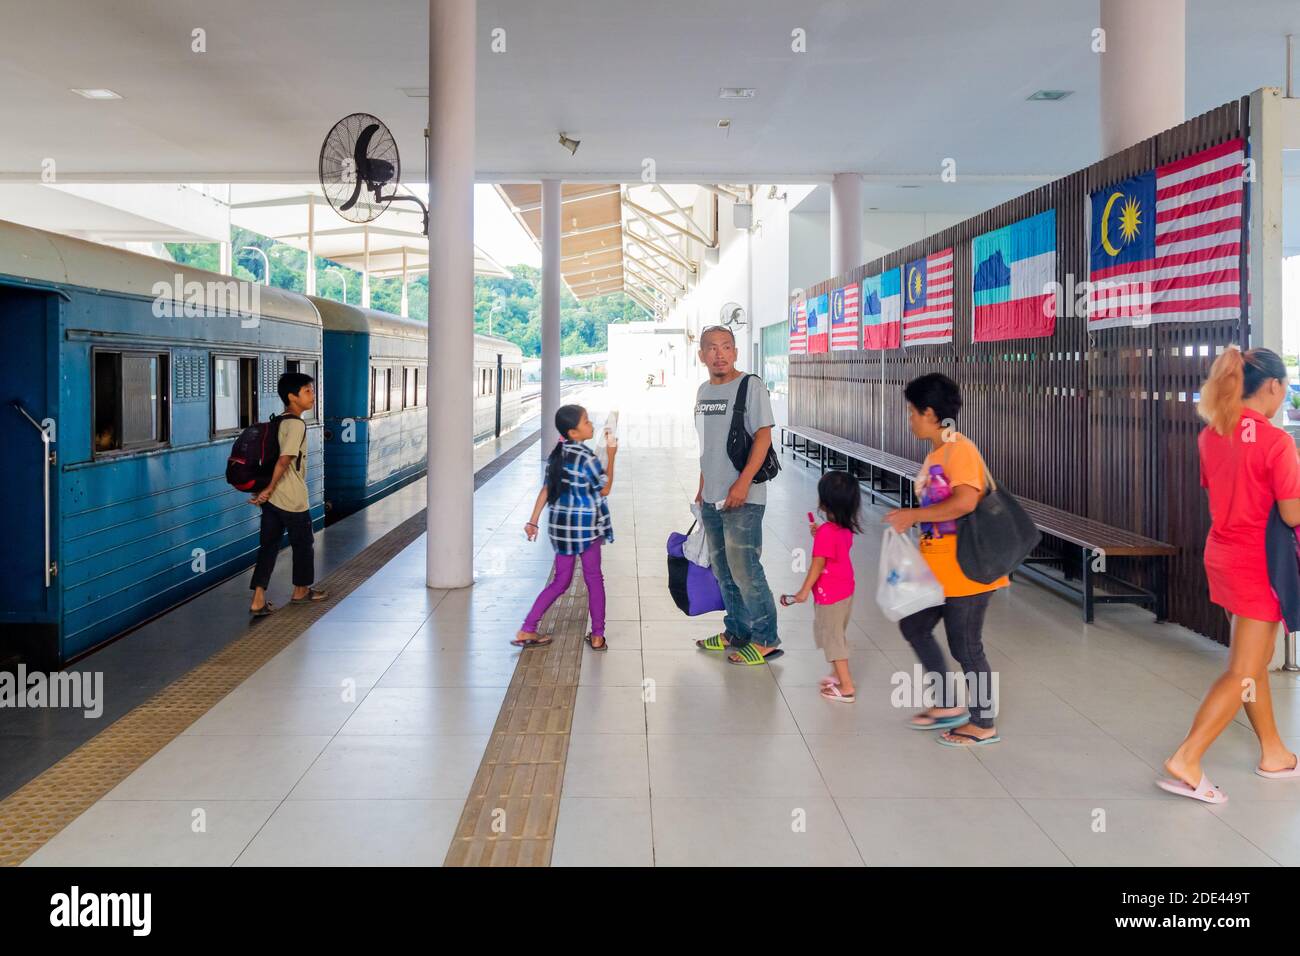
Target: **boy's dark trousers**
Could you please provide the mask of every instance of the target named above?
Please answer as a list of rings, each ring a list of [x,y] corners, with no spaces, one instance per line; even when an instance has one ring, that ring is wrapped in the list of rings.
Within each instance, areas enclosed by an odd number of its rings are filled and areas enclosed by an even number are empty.
[[[292,582],[295,587],[309,587],[315,580],[314,570],[313,535],[310,511],[294,512],[280,509],[268,502],[261,505],[262,512],[258,555],[250,589],[266,588],[269,584],[276,562],[284,531],[288,532],[293,558]]]

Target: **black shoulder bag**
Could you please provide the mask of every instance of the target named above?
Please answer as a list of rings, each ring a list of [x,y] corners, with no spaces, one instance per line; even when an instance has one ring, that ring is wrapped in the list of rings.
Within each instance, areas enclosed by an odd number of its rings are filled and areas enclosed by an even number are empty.
[[[974,510],[957,520],[957,560],[963,574],[978,583],[992,583],[1017,568],[1041,540],[1041,535],[1033,521],[1011,494],[997,485],[977,448],[985,479],[985,493]]]
[[[754,375],[746,374],[742,379],[738,389],[733,409],[733,415],[727,439],[727,454],[734,467],[742,473],[748,463],[753,443],[753,437],[747,432],[744,420],[748,380]],[[780,469],[779,460],[770,444],[765,459],[753,479],[754,483],[766,482],[776,476]]]

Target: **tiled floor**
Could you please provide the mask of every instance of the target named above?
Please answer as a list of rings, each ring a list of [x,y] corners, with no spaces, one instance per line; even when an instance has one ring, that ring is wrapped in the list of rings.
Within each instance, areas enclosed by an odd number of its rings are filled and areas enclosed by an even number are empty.
[[[1300,862],[1300,785],[1254,777],[1254,738],[1242,716],[1210,752],[1206,768],[1232,799],[1217,809],[1164,795],[1152,785],[1160,762],[1183,735],[1201,695],[1223,664],[1224,649],[1134,608],[1106,608],[1086,627],[1073,606],[1027,582],[994,597],[984,635],[1000,679],[1002,744],[977,751],[948,749],[906,726],[908,712],[890,705],[891,674],[913,668],[913,655],[873,602],[879,538],[876,510],[854,548],[859,587],[851,625],[852,668],[860,687],[856,705],[829,704],[816,691],[825,663],[813,643],[809,605],[779,610],[785,657],[766,668],[740,668],[694,648],[692,639],[718,631],[720,615],[686,620],[668,598],[663,546],[668,531],[685,529],[697,477],[691,429],[665,394],[623,408],[624,446],[611,503],[617,540],[605,553],[611,651],[584,658],[553,858],[554,865],[830,864],[905,865],[1290,864]],[[518,654],[506,644],[547,573],[552,554],[544,539],[529,545],[521,533],[540,475],[531,449],[478,491],[475,502],[476,585],[462,592],[428,592],[424,587],[422,538],[32,858],[31,864],[438,864],[446,851]],[[815,505],[815,472],[788,458],[769,495],[763,560],[775,593],[796,590],[809,542],[804,513]],[[1279,723],[1300,748],[1300,682],[1275,675]]]

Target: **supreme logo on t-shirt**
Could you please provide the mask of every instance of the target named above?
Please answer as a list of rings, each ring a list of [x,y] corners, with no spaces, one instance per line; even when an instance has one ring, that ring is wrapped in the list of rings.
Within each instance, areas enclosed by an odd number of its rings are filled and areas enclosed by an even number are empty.
[[[725,399],[720,400],[702,400],[698,401],[695,407],[695,415],[717,415],[726,414],[729,406],[729,401]]]

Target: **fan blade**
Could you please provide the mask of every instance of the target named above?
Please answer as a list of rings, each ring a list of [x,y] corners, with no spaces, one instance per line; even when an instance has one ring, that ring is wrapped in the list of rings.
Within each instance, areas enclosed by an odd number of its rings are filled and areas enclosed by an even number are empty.
[[[354,160],[356,164],[358,180],[364,179],[369,180],[369,163],[368,152],[371,141],[380,128],[380,124],[370,124],[362,130],[357,140],[354,150]]]
[[[342,204],[338,207],[340,212],[344,212],[350,210],[356,203],[359,198],[362,182],[361,178],[359,177],[355,180],[353,192],[346,202]]]

